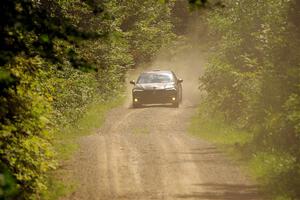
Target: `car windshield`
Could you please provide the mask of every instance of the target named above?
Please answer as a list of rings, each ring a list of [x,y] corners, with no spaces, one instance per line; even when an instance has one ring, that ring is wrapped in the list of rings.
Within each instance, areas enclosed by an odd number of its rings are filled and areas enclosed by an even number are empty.
[[[142,73],[138,79],[137,83],[141,84],[152,83],[167,83],[174,82],[174,79],[172,74],[170,73]]]

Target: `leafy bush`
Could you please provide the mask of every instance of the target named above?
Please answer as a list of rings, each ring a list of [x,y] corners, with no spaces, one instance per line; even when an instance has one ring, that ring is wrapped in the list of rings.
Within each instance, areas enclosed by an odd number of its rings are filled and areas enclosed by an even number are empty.
[[[223,113],[227,123],[234,124],[256,135],[249,145],[254,149],[274,156],[273,164],[282,165],[279,171],[277,166],[267,169],[271,172],[267,176],[269,185],[274,186],[274,193],[296,199],[300,197],[299,186],[300,175],[299,126],[299,110],[300,60],[300,40],[298,23],[295,19],[299,14],[299,1],[274,1],[270,0],[257,2],[243,0],[241,1],[228,1],[225,9],[218,9],[209,16],[208,22],[212,38],[217,41],[215,51],[210,62],[207,67],[205,73],[201,78],[201,88],[207,92],[207,98],[211,103],[213,109]],[[282,160],[290,160],[286,166]]]
[[[17,182],[21,195],[27,198],[37,190],[45,190],[45,176],[47,171],[55,168],[56,163],[53,159],[54,153],[50,141],[52,134],[51,130],[47,127],[51,110],[51,97],[48,85],[50,85],[46,78],[47,73],[42,70],[45,64],[39,57],[26,59],[21,57],[17,57],[14,62],[5,66],[10,75],[18,84],[13,87],[9,88],[3,90],[0,100],[1,104],[0,147],[1,163],[5,164]]]
[[[47,193],[46,179],[50,171],[54,170],[57,165],[53,143],[53,138],[58,138],[57,133],[67,126],[71,126],[82,117],[91,103],[98,99],[101,103],[122,90],[127,69],[140,62],[153,57],[160,47],[168,43],[172,34],[172,26],[170,20],[170,10],[173,4],[169,3],[163,4],[154,0],[134,1],[130,4],[126,1],[119,0],[107,1],[86,1],[74,0],[70,1],[4,0],[3,5],[0,9],[0,16],[2,20],[0,26],[0,154],[0,198],[37,199],[41,198],[41,193]],[[135,18],[137,19],[131,28],[125,29],[124,24]]]
[[[136,0],[124,1],[120,0],[123,9],[124,15],[122,16],[124,19],[121,24],[121,29],[127,33],[128,38],[131,42],[129,48],[135,62],[144,62],[148,61],[155,56],[158,51],[163,47],[171,43],[177,36],[173,33],[173,25],[171,21],[171,15],[175,0],[169,1],[164,3],[159,1],[147,0],[140,1]]]

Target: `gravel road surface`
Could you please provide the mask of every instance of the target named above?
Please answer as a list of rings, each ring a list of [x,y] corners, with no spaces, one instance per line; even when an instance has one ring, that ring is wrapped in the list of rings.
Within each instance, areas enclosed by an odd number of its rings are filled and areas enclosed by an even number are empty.
[[[192,68],[176,71],[178,76],[184,78],[183,89],[183,102],[178,109],[167,106],[149,106],[135,109],[131,108],[131,96],[128,94],[128,99],[124,105],[114,109],[108,114],[104,126],[94,134],[80,139],[80,149],[70,164],[73,176],[77,179],[79,188],[66,199],[75,200],[144,200],[156,199],[172,200],[187,199],[192,200],[196,199],[207,200],[255,200],[262,199],[258,193],[255,186],[241,170],[236,163],[232,162],[223,152],[210,143],[203,141],[188,134],[187,129],[191,117],[195,112],[199,101],[198,88],[198,75],[202,70],[196,70],[198,65],[194,63],[189,63]],[[177,62],[177,65],[183,64]]]

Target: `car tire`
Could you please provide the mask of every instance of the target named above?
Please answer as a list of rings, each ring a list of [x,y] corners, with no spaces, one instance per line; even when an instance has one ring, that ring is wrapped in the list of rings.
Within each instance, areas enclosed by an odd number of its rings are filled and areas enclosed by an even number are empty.
[[[181,104],[182,102],[182,87],[181,85],[180,94],[180,98],[179,96],[180,102]]]
[[[172,102],[172,106],[175,108],[178,108],[179,106],[179,102],[177,101],[173,103]]]
[[[133,103],[132,106],[134,108],[140,108],[141,106],[141,104],[135,103]]]
[[[182,92],[180,95],[180,100],[179,100],[181,104],[182,102]]]

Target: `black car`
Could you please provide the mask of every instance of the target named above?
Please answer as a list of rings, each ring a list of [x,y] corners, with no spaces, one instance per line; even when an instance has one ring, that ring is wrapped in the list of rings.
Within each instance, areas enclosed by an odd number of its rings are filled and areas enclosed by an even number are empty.
[[[154,104],[171,103],[174,107],[178,107],[180,102],[182,101],[182,84],[183,80],[177,78],[173,71],[165,70],[154,70],[141,73],[136,82],[134,80],[129,82],[135,86],[132,90],[133,103],[133,107],[138,107],[144,104]]]

